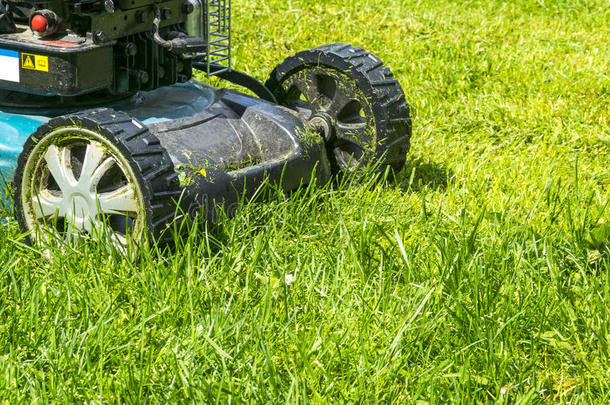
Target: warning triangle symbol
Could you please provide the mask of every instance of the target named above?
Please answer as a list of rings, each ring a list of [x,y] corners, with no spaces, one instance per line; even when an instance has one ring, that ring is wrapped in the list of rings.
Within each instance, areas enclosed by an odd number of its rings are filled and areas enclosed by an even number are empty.
[[[26,68],[34,69],[35,67],[34,61],[32,56],[25,56],[24,59],[23,63],[23,67]]]

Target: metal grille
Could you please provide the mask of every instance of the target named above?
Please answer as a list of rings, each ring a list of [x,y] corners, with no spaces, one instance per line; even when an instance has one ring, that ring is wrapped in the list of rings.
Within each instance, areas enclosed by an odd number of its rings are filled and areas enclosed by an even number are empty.
[[[231,0],[204,0],[204,20],[206,36],[208,43],[208,49],[204,61],[207,67],[207,76],[215,75],[230,69],[231,65]]]

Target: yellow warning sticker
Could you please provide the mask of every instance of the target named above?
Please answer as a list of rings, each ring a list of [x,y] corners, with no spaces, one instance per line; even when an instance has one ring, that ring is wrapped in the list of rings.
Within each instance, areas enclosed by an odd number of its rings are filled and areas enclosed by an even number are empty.
[[[46,56],[36,55],[32,54],[22,53],[21,56],[21,64],[22,68],[32,70],[47,72],[49,71],[48,57]]]

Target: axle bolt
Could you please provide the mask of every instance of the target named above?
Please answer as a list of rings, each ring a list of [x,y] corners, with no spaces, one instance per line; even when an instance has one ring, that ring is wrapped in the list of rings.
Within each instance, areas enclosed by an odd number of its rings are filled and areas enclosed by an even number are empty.
[[[309,125],[311,129],[319,134],[326,140],[330,140],[332,133],[332,122],[330,118],[322,115],[316,115],[309,120]]]

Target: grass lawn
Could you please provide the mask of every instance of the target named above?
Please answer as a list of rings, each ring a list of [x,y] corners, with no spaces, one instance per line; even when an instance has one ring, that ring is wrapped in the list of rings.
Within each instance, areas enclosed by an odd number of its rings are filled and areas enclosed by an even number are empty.
[[[53,261],[26,247],[14,221],[0,225],[0,402],[82,402],[99,403],[230,402],[487,403],[610,403],[610,395],[610,105],[610,5],[607,0],[431,1],[383,0],[234,0],[234,66],[262,79],[287,55],[324,43],[347,42],[372,50],[392,68],[404,87],[414,118],[412,149],[397,184],[309,188],[291,196],[241,208],[234,219],[223,219],[219,230],[194,229],[172,252],[142,252],[137,262],[128,260],[102,246],[53,252]]]

